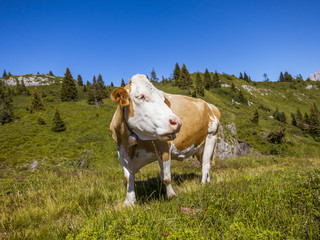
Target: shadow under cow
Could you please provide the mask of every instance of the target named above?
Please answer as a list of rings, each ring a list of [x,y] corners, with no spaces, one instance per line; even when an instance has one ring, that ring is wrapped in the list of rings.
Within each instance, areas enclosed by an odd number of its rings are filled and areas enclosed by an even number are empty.
[[[137,200],[138,202],[143,203],[149,202],[155,200],[166,199],[166,189],[165,185],[161,182],[160,177],[159,175],[158,177],[150,178],[146,180],[136,180],[135,183],[135,189]],[[172,174],[172,179],[173,189],[175,185],[181,185],[183,182],[197,178],[198,178],[200,182],[200,175],[198,175],[194,173],[190,173],[186,174]]]

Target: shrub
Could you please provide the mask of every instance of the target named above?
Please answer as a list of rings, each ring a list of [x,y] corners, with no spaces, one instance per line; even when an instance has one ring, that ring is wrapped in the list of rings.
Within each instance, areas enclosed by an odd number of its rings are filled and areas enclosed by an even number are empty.
[[[38,125],[46,125],[46,123],[43,118],[39,117],[37,121],[38,123]]]
[[[282,143],[285,136],[286,127],[285,129],[285,127],[281,127],[273,131],[268,134],[267,139],[269,142],[274,144],[278,144]]]

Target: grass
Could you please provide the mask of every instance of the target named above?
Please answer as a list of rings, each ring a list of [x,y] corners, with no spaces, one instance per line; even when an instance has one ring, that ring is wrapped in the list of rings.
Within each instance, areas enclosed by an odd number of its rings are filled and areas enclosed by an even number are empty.
[[[136,187],[138,202],[134,209],[122,207],[125,194],[125,184],[120,166],[112,170],[106,167],[83,170],[69,167],[44,170],[40,168],[26,176],[20,174],[1,183],[0,233],[2,238],[19,239],[84,239],[93,237],[109,239],[123,238],[128,239],[144,238],[149,239],[162,239],[166,234],[168,239],[203,238],[247,239],[252,238],[270,239],[293,238],[318,238],[320,233],[320,159],[270,158],[245,158],[218,161],[217,166],[212,173],[212,181],[204,187],[200,185],[201,169],[191,160],[184,162],[174,162],[172,168],[175,189],[179,197],[169,200],[165,200],[164,187],[160,182],[158,165],[152,164],[143,169],[137,176]]]
[[[317,89],[305,90],[306,82],[295,84],[295,89],[290,87],[290,83],[258,83],[250,84],[227,75],[220,75],[222,83],[234,83],[237,88],[247,85],[260,89],[268,89],[270,94],[262,96],[258,91],[253,91],[253,95],[243,89],[244,96],[254,103],[253,107],[232,104],[233,96],[228,88],[206,91],[203,99],[218,106],[222,114],[222,124],[224,128],[224,138],[235,137],[239,140],[247,142],[257,152],[265,154],[218,161],[211,173],[211,183],[204,186],[200,186],[201,168],[194,159],[172,163],[173,186],[179,197],[169,200],[165,199],[165,188],[160,181],[158,164],[154,163],[144,167],[136,177],[135,189],[137,196],[137,206],[133,209],[122,206],[127,191],[122,168],[117,155],[116,148],[108,128],[116,107],[110,100],[106,99],[99,109],[86,103],[86,94],[79,88],[80,101],[66,103],[59,100],[59,84],[37,87],[42,94],[46,110],[30,114],[26,109],[32,96],[14,96],[15,121],[0,127],[0,239],[163,239],[258,239],[317,239],[320,235],[320,158],[320,144],[297,128],[286,124],[286,142],[281,145],[274,145],[266,141],[261,133],[268,133],[277,127],[278,121],[268,118],[276,108],[285,112],[290,121],[289,114],[299,107],[303,114],[308,111],[311,103],[320,101],[320,96]],[[55,133],[50,130],[54,113],[57,107],[68,129],[64,132]],[[162,90],[170,93],[187,94],[174,86],[158,86]],[[250,120],[256,106],[259,106],[260,120],[258,125],[252,124]],[[237,134],[233,134],[226,128],[226,124],[234,124]],[[279,156],[270,156],[270,152],[274,147],[278,148]],[[40,116],[45,120],[46,125],[38,125],[37,121]],[[79,167],[83,159],[88,167]]]

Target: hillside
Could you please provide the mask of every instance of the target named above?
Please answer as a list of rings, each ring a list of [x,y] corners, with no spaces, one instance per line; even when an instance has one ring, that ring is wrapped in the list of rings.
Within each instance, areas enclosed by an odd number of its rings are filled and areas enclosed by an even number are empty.
[[[311,157],[320,155],[320,143],[315,141],[312,137],[298,128],[291,125],[290,113],[295,113],[298,107],[302,113],[309,112],[312,104],[320,102],[320,82],[307,82],[303,81],[294,84],[285,82],[256,82],[250,83],[222,73],[220,77],[223,86],[219,89],[206,90],[203,98],[218,107],[222,114],[218,151],[221,158],[233,157],[243,154],[260,154],[267,155],[271,153],[283,156],[292,156],[296,157],[307,156]],[[115,152],[115,147],[111,140],[108,127],[116,107],[109,99],[105,99],[100,109],[86,103],[86,95],[83,91],[83,87],[79,87],[80,102],[60,102],[60,87],[59,82],[62,78],[43,75],[33,80],[39,91],[42,95],[46,110],[30,114],[26,110],[32,96],[20,95],[14,97],[14,113],[19,119],[11,123],[1,126],[1,138],[5,142],[1,146],[1,162],[12,163],[29,161],[33,159],[56,158],[58,154],[67,159],[79,157],[82,151],[95,144],[111,143],[108,147]],[[280,122],[272,118],[272,114],[277,108],[286,114],[287,119],[285,140],[283,144],[271,144],[266,139],[266,135],[278,127]],[[54,111],[58,107],[62,116],[67,123],[68,130],[64,133],[59,134],[51,133],[50,128]],[[187,92],[174,86],[157,84],[158,88],[169,93],[187,94]],[[237,93],[231,90],[232,82],[236,89],[240,89],[247,100],[247,103],[237,103]],[[259,109],[259,124],[253,124],[251,120],[255,109]],[[49,156],[45,156],[40,152],[50,148],[58,148],[60,151],[54,151]],[[41,126],[37,125],[36,120],[41,115],[48,125]],[[14,76],[10,79],[28,79],[30,75]],[[24,152],[29,152],[29,143],[34,149],[30,157]],[[31,93],[34,86],[29,86]],[[34,142],[40,146],[35,147]],[[245,150],[240,148],[244,146]]]
[[[218,89],[206,90],[203,99],[217,106],[220,110],[222,115],[218,151],[217,167],[212,170],[213,180],[210,185],[203,188],[198,185],[201,171],[197,162],[192,159],[173,163],[174,188],[177,188],[178,198],[171,201],[164,199],[163,188],[159,181],[159,167],[155,164],[150,165],[137,174],[138,207],[133,211],[123,209],[121,204],[125,195],[125,189],[122,168],[108,127],[117,105],[105,98],[99,108],[87,103],[87,93],[78,85],[79,101],[73,102],[60,102],[60,77],[38,76],[28,87],[31,93],[36,86],[41,95],[46,109],[30,114],[27,110],[31,96],[22,94],[14,96],[15,121],[0,126],[0,203],[3,207],[0,211],[0,238],[64,238],[69,234],[70,240],[77,235],[79,240],[89,236],[107,236],[111,238],[120,238],[127,234],[133,239],[137,237],[162,238],[166,234],[173,239],[178,238],[195,237],[196,234],[230,239],[240,234],[245,239],[259,236],[263,239],[274,238],[312,238],[319,234],[319,195],[320,143],[297,127],[291,125],[290,113],[295,113],[298,107],[303,115],[309,111],[314,102],[320,108],[320,82],[302,81],[293,83],[285,82],[248,82],[226,74],[218,74],[223,86]],[[56,133],[51,131],[52,121],[57,107],[67,127],[67,131]],[[282,126],[286,127],[284,141],[280,144],[270,143],[265,136]],[[187,90],[180,90],[177,86],[156,84],[158,88],[168,93],[187,94]],[[283,124],[271,116],[277,108],[286,114],[288,124]],[[241,91],[246,99],[245,104],[238,101],[238,92],[231,89],[232,84]],[[259,123],[255,124],[251,121],[256,108],[259,113]],[[12,79],[30,79],[31,75],[11,76]],[[146,228],[151,226],[155,235],[150,235]],[[38,125],[39,116],[45,121],[45,125]],[[240,187],[243,191],[237,192]]]

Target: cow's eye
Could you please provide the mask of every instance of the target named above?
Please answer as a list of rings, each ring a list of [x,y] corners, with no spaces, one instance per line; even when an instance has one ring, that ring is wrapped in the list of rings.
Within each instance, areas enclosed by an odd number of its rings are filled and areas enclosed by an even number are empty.
[[[141,100],[145,101],[146,99],[144,95],[142,94],[136,97],[137,98],[140,100]]]

